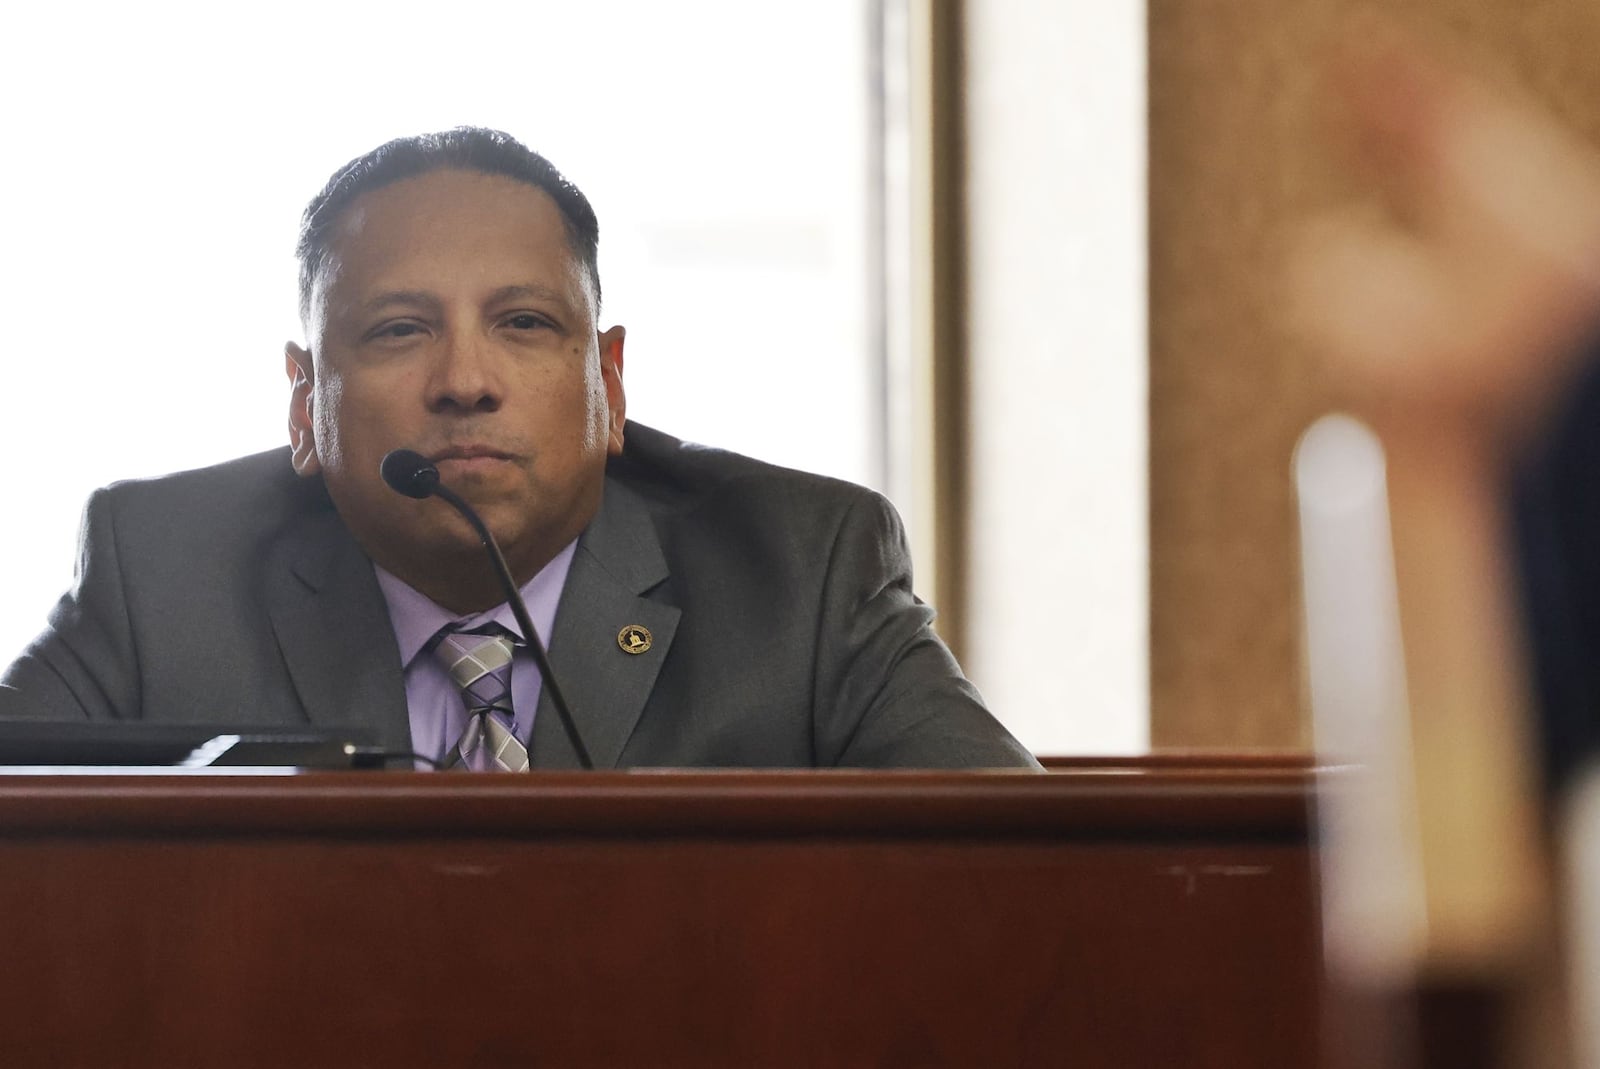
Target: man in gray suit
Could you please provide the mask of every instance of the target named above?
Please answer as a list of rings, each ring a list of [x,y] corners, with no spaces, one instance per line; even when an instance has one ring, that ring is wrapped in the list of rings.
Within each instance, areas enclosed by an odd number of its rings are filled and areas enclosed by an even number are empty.
[[[594,766],[811,766],[1038,767],[990,715],[930,626],[932,613],[912,596],[905,540],[892,507],[868,490],[681,443],[625,419],[622,327],[598,331],[597,221],[585,197],[542,158],[499,132],[467,129],[388,143],[344,167],[306,209],[299,248],[306,347],[287,346],[290,448],[205,469],[101,490],[88,503],[76,583],[52,613],[49,629],[0,678],[0,716],[363,728],[388,748],[447,759],[495,732],[535,767],[570,767],[578,761],[472,527],[438,499],[412,500],[384,484],[379,463],[395,447],[415,449],[483,516],[522,591]],[[500,690],[480,704],[440,650],[454,640],[497,635],[507,643]]]

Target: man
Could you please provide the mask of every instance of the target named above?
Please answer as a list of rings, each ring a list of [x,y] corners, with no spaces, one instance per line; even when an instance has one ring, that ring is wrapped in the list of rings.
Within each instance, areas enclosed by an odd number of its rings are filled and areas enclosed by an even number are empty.
[[[685,444],[625,420],[622,327],[598,331],[597,221],[585,197],[542,158],[499,132],[467,129],[388,143],[345,166],[306,209],[299,248],[306,348],[287,346],[290,448],[203,470],[96,492],[87,509],[77,580],[41,635],[0,681],[0,716],[366,727],[388,748],[475,767],[570,767],[578,760],[474,531],[440,499],[411,500],[383,483],[379,462],[397,446],[419,451],[484,518],[522,591],[573,715],[576,735],[596,766],[1038,766],[992,718],[929,626],[932,613],[913,598],[903,534],[890,506],[864,489]]]

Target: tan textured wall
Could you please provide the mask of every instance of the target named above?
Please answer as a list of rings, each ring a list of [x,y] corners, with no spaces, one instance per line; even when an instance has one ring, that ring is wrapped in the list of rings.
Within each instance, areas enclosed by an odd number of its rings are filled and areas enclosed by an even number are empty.
[[[1301,697],[1294,515],[1289,476],[1290,452],[1300,431],[1328,405],[1308,357],[1285,329],[1279,285],[1285,243],[1295,218],[1346,193],[1323,138],[1316,65],[1351,4],[1332,0],[1149,0],[1151,309],[1151,610],[1152,738],[1154,746],[1299,747],[1309,742]],[[1520,84],[1590,136],[1600,130],[1600,5],[1590,0],[1394,0],[1382,5]]]

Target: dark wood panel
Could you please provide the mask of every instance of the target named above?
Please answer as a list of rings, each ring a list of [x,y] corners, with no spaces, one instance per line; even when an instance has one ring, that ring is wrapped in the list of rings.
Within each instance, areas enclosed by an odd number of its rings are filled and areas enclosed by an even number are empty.
[[[892,1065],[1275,1066],[1311,1063],[1318,971],[1303,772],[1153,772],[1147,775],[693,774],[509,777],[331,775],[282,780],[0,780],[0,946],[0,1058],[8,1065]]]
[[[1168,749],[1138,756],[1084,755],[1038,757],[1046,769],[1053,771],[1115,769],[1148,772],[1158,770],[1185,770],[1206,771],[1255,769],[1272,772],[1298,772],[1310,770],[1315,766],[1315,756],[1308,751],[1292,750],[1208,750]]]
[[[1026,773],[828,772],[780,773],[543,773],[533,777],[446,777],[423,773],[319,773],[296,777],[73,777],[54,779],[0,776],[0,838],[55,834],[106,838],[159,832],[163,837],[302,834],[418,837],[423,835],[514,836],[742,836],[1041,837],[1053,839],[1120,834],[1180,838],[1305,840],[1310,768],[1167,767],[1162,757],[1049,776]]]

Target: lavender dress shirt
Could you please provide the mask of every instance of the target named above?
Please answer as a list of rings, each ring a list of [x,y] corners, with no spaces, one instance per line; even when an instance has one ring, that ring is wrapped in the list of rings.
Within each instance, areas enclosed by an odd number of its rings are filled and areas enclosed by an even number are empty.
[[[402,660],[413,752],[439,761],[465,728],[465,704],[442,664],[435,657],[422,653],[424,646],[443,627],[454,622],[469,629],[491,621],[499,623],[516,636],[522,633],[508,602],[484,612],[464,617],[451,613],[381,567],[374,565],[378,583],[385,599]],[[520,590],[532,622],[548,649],[553,622],[577,544],[575,539]],[[515,714],[514,733],[527,746],[543,683],[532,656],[522,649],[512,660],[511,692]]]

